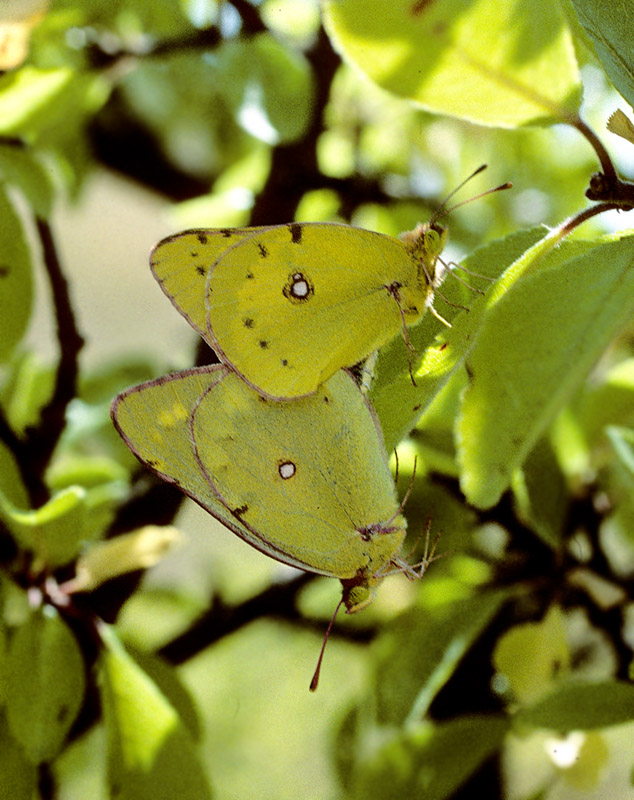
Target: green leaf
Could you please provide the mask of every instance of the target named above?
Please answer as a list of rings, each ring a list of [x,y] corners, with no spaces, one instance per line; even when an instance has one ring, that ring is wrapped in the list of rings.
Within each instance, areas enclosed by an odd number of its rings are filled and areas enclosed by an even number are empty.
[[[17,462],[11,450],[0,440],[0,496],[4,495],[14,506],[21,507],[27,506],[29,501],[28,494],[24,485],[22,479]]]
[[[559,4],[538,4],[525,0],[508,0],[502,4],[494,0],[372,0],[328,0],[324,6],[325,24],[338,50],[384,89],[412,100],[431,111],[460,117],[483,124],[510,127],[561,117],[563,113],[576,113],[582,96],[572,39]]]
[[[546,544],[554,548],[559,545],[569,503],[568,488],[561,469],[549,440],[542,436],[529,454],[521,469],[517,470],[512,477],[511,487],[513,492],[517,516],[527,526],[534,530]]]
[[[33,614],[15,633],[10,641],[8,661],[7,717],[11,732],[24,748],[29,758],[35,763],[51,760],[60,750],[82,704],[85,686],[84,664],[78,644],[69,628],[51,608],[48,607]]]
[[[0,134],[9,137],[13,136],[44,144],[57,143],[69,138],[77,140],[77,132],[85,115],[96,111],[108,99],[109,85],[104,77],[87,73],[78,74],[67,67],[52,69],[41,69],[28,65],[18,70],[5,73],[0,78]]]
[[[23,749],[9,731],[5,715],[0,712],[0,796],[9,800],[34,800],[37,784],[37,774],[35,765],[28,760]]]
[[[629,477],[631,488],[634,488],[634,430],[617,426],[607,426],[606,433],[609,440],[621,465],[625,468],[626,473]]]
[[[180,800],[206,800],[212,796],[201,765],[197,759],[190,733],[185,727],[173,707],[148,676],[125,651],[112,630],[103,626],[101,630],[105,648],[100,657],[100,686],[108,739],[108,770],[112,796],[120,800],[171,800],[176,797]]]
[[[8,645],[6,628],[2,619],[0,617],[0,707],[2,707],[6,701],[8,676]]]
[[[557,689],[530,707],[521,709],[514,715],[514,722],[520,727],[547,728],[563,732],[575,730],[589,730],[617,725],[634,720],[634,685],[620,681],[613,681],[602,683],[570,683]]]
[[[6,136],[18,136],[38,126],[38,120],[50,110],[70,84],[73,78],[73,71],[65,67],[48,70],[41,70],[31,66],[26,66],[21,69],[6,73],[0,79],[0,133]]]
[[[410,797],[428,800],[444,800],[452,795],[460,785],[500,748],[509,727],[509,722],[505,717],[474,715],[461,717],[437,725],[419,724],[409,726],[380,748],[370,760],[360,763],[353,797],[365,800],[391,800]]]
[[[220,51],[218,65],[221,73],[226,79],[220,85],[241,126],[250,134],[270,144],[286,143],[297,140],[305,131],[309,121],[313,100],[312,78],[308,64],[303,57],[280,44],[270,34],[262,34],[245,41],[228,42]]]
[[[417,386],[413,386],[409,375],[407,349],[401,337],[396,338],[380,351],[375,370],[376,377],[371,386],[370,399],[378,415],[383,430],[387,451],[391,452],[396,446],[413,428],[448,382],[452,379],[461,383],[464,379],[463,375],[455,374],[461,371],[466,343],[459,350],[446,348],[445,327],[434,317],[427,312],[420,324],[410,329],[409,336],[414,350],[420,354],[413,365]],[[462,262],[464,267],[487,277],[497,278],[504,270],[544,237],[545,228],[539,227],[518,232],[478,248]],[[442,313],[451,322],[459,320],[472,326],[461,331],[463,343],[470,341],[477,327],[474,318],[476,297],[472,292],[470,298],[463,296],[461,284],[448,275],[442,287],[442,292],[452,302],[467,304],[472,301],[470,314],[460,314],[452,306],[442,307]],[[474,280],[474,285],[481,290],[491,287],[488,282]]]
[[[422,720],[438,692],[450,678],[462,658],[493,618],[509,595],[509,591],[482,591],[467,599],[426,607],[418,606],[398,619],[387,633],[377,642],[378,652],[377,690],[378,694],[379,718],[382,722],[397,724]]]
[[[174,545],[181,541],[181,537],[177,529],[171,526],[160,526],[148,525],[135,531],[117,536],[104,542],[97,543],[78,559],[76,566],[76,578],[71,582],[75,591],[91,591],[108,580],[126,573],[151,567],[164,557]]]
[[[83,487],[73,486],[56,494],[43,506],[36,510],[22,510],[15,507],[7,498],[0,494],[0,517],[23,548],[30,550],[47,565],[53,568],[69,562],[77,555],[84,540],[90,538],[91,522],[88,515],[87,494]]]
[[[18,146],[11,146],[0,144],[0,174],[7,183],[15,185],[23,192],[29,203],[37,215],[46,219],[50,214],[53,201],[53,186],[51,180],[51,172],[43,167],[31,151]]]
[[[36,426],[39,421],[41,410],[50,399],[53,392],[56,373],[50,365],[44,365],[40,358],[32,350],[25,353],[15,353],[10,366],[10,373],[9,378],[2,389],[2,403],[8,422],[15,433],[19,436],[23,434],[29,426]]]
[[[529,703],[544,695],[552,687],[552,683],[570,666],[570,652],[567,644],[562,611],[558,606],[552,606],[543,620],[537,623],[529,622],[512,627],[497,641],[493,655],[493,663],[498,672],[505,676],[515,699],[521,703]]]
[[[6,194],[0,185],[0,306],[2,310],[0,317],[0,362],[7,360],[17,343],[21,340],[30,318],[33,299],[33,282],[30,252],[21,222]]]
[[[575,403],[574,411],[589,443],[593,446],[604,443],[604,437],[608,426],[634,427],[634,358],[627,358],[611,367],[603,376],[599,384],[595,382],[586,388],[582,397]]]
[[[583,381],[599,356],[630,317],[634,308],[634,238],[627,237],[597,246],[580,256],[562,260],[569,247],[553,251],[549,259],[534,262],[538,267],[500,296],[491,295],[485,323],[466,360],[470,381],[465,393],[457,430],[462,477],[461,488],[473,506],[484,508],[494,505],[508,486],[515,470],[520,466],[553,418]]]
[[[603,66],[617,89],[630,104],[634,104],[634,63],[632,56],[634,42],[631,24],[631,4],[626,0],[612,0],[608,3],[597,0],[572,0],[572,3],[585,30],[593,42]]]

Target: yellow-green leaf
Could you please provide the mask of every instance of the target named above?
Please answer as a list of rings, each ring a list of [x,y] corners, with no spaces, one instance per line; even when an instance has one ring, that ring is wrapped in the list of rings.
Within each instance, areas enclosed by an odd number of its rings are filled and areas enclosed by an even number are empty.
[[[105,647],[101,655],[99,664],[101,693],[108,738],[108,771],[112,797],[122,800],[210,800],[211,793],[201,765],[197,759],[191,735],[170,703],[148,676],[126,652],[112,631],[104,626],[101,630]]]
[[[581,97],[581,88],[571,35],[559,3],[536,3],[529,0],[435,0],[327,0],[324,9],[326,28],[345,58],[352,62],[383,88],[414,101],[432,111],[464,118],[483,124],[510,127],[558,117],[577,110]]]

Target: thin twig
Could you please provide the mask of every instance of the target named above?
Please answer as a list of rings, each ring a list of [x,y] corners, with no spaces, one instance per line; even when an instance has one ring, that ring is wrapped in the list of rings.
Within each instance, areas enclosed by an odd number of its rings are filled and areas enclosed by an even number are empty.
[[[28,429],[26,446],[29,461],[30,485],[39,483],[50,460],[52,454],[66,423],[66,410],[69,403],[77,394],[78,356],[84,341],[78,330],[69,294],[67,282],[63,273],[50,226],[46,220],[38,217],[35,221],[42,246],[44,264],[49,278],[55,314],[57,340],[59,344],[60,354],[54,390],[51,398],[41,412],[40,422],[37,427]],[[48,498],[39,496],[33,499],[39,504]],[[42,489],[35,494],[41,494]]]

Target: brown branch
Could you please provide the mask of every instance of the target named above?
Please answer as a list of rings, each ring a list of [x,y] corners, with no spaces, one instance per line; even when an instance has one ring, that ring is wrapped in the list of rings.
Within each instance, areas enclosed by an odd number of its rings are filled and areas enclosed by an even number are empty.
[[[60,350],[60,355],[53,394],[47,405],[42,408],[38,427],[28,428],[24,453],[28,460],[28,481],[35,504],[39,505],[46,501],[47,495],[43,482],[43,475],[66,424],[65,418],[67,406],[77,393],[78,366],[78,356],[84,342],[77,328],[68,290],[68,285],[63,273],[50,227],[48,222],[38,217],[36,223],[42,246],[43,258],[51,288],[56,324],[56,334]]]

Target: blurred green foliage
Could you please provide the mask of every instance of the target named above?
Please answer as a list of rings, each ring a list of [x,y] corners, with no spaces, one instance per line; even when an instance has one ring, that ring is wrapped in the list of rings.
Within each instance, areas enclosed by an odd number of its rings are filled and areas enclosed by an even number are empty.
[[[592,129],[619,164],[633,145],[602,129],[616,105],[634,101],[631,29],[622,23],[621,5],[590,2],[355,0],[115,0],[7,0],[0,9],[0,546],[0,789],[10,798],[368,798],[632,798],[634,587],[634,252],[621,211],[634,205]],[[306,692],[323,632],[336,601],[336,581],[295,574],[225,536],[188,503],[176,521],[192,536],[187,554],[164,552],[183,497],[141,470],[110,425],[109,404],[117,391],[172,368],[169,341],[162,359],[113,352],[109,363],[84,363],[80,322],[95,311],[76,307],[65,265],[56,218],[62,200],[82,206],[93,175],[116,172],[166,198],[172,229],[335,219],[395,235],[430,217],[446,195],[482,162],[490,167],[469,191],[476,193],[510,180],[515,186],[451,212],[446,261],[459,261],[470,289],[448,275],[434,303],[451,328],[429,315],[411,332],[417,387],[409,379],[406,344],[399,337],[379,352],[370,394],[390,449],[399,450],[398,490],[403,496],[416,473],[406,508],[414,553],[429,518],[437,555],[422,581],[389,578],[368,610],[335,623],[317,696]],[[599,167],[604,201],[589,207],[583,192]],[[45,338],[56,342],[57,359],[41,354]],[[52,319],[48,332],[39,325],[42,304]],[[200,347],[198,363],[214,358]],[[106,276],[115,293],[121,278]]]

